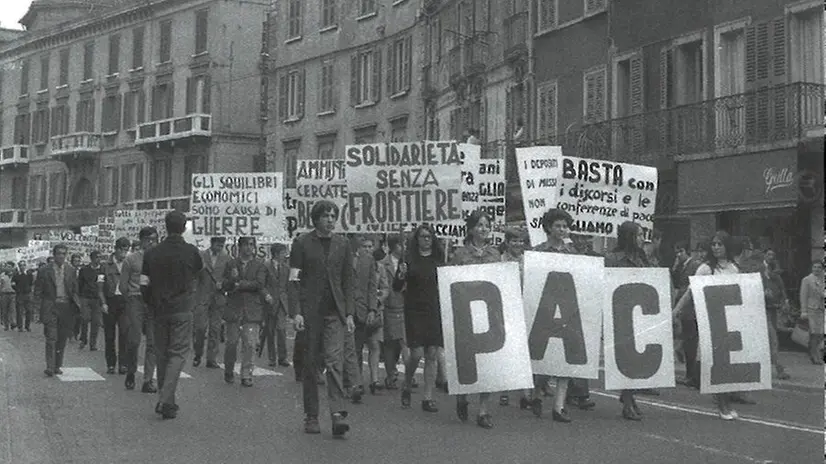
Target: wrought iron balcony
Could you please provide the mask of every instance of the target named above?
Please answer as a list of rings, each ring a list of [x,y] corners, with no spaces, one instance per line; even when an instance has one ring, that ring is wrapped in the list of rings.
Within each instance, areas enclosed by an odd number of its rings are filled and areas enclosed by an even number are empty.
[[[197,137],[211,137],[211,115],[207,114],[190,114],[183,117],[165,119],[146,123],[140,124],[138,128],[134,144],[138,145],[172,141]]]
[[[7,166],[27,166],[29,162],[29,145],[13,145],[0,149],[0,168],[3,168]]]
[[[96,156],[101,150],[102,146],[100,135],[88,132],[79,132],[70,134],[51,137],[51,156],[62,161],[85,159]]]
[[[676,107],[586,125],[579,129],[534,143],[561,145],[564,152],[572,155],[656,166],[668,165],[680,157],[695,155],[712,156],[723,156],[755,150],[794,146],[807,138],[823,132],[814,130],[823,128],[826,85],[812,83],[793,83]]]
[[[25,209],[9,209],[7,210],[0,210],[0,229],[23,228],[27,227],[27,213]]]
[[[527,58],[527,35],[529,30],[528,25],[528,12],[524,11],[512,15],[504,19],[503,23],[504,35],[504,47],[503,45],[504,60],[508,62],[523,60]]]

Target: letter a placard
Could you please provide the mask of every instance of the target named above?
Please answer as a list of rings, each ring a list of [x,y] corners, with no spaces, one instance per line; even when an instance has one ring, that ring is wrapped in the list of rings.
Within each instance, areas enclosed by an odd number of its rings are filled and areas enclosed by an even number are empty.
[[[526,251],[524,255],[524,287],[523,291],[525,318],[528,324],[528,343],[533,373],[538,374],[578,378],[597,379],[599,372],[599,357],[603,298],[602,294],[604,263],[602,258],[542,252]]]
[[[526,329],[519,278],[520,272],[516,262],[442,267],[438,269],[438,280],[448,384],[451,394],[469,394],[515,390],[531,388],[533,384],[526,335]]]
[[[605,313],[604,317],[605,383],[606,390],[675,387],[672,320],[669,270],[664,268],[605,268],[605,284],[603,288]]]
[[[699,338],[699,352],[701,359],[701,393],[721,393],[741,391],[768,390],[772,388],[770,353],[763,287],[760,274],[690,276],[690,285],[697,318]]]

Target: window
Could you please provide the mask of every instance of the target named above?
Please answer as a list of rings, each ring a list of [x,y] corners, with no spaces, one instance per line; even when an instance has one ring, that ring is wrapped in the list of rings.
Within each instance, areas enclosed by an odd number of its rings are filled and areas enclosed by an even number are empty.
[[[703,39],[685,42],[674,47],[663,50],[661,56],[661,107],[666,108],[698,102],[704,100]]]
[[[94,55],[94,42],[87,42],[84,46],[83,76],[84,81],[93,79]]]
[[[141,88],[137,89],[132,89],[124,95],[123,112],[123,128],[126,130],[135,130],[138,125],[145,122],[146,117],[145,113],[146,101],[145,91]]]
[[[288,40],[291,39],[300,38],[302,34],[302,10],[301,8],[303,0],[290,0],[289,5],[289,21]]]
[[[70,49],[64,49],[60,51],[59,62],[59,79],[58,86],[64,86],[68,85],[69,71],[69,65]]]
[[[46,181],[44,175],[35,175],[30,177],[30,183],[31,187],[29,193],[29,208],[36,210],[44,210],[46,205]]]
[[[195,27],[195,53],[196,55],[207,52],[208,22],[208,10],[201,10],[196,12]]]
[[[152,105],[152,120],[155,121],[172,118],[173,114],[174,94],[174,85],[171,81],[164,83],[158,84],[153,88]]]
[[[20,95],[28,95],[29,91],[30,67],[30,59],[27,58],[22,61],[20,69],[21,69],[20,77]]]
[[[163,198],[171,196],[171,186],[172,182],[171,169],[171,160],[166,159],[153,160],[151,182],[151,194],[153,198]]]
[[[409,91],[411,83],[412,55],[412,37],[407,37],[394,41],[393,46],[388,49],[388,73],[387,80],[388,94],[392,96],[400,93]]]
[[[77,103],[76,116],[76,132],[94,132],[95,126],[94,101],[91,94],[81,96],[81,100]]]
[[[102,104],[102,132],[107,133],[117,133],[120,129],[121,113],[121,96],[118,94],[113,94],[104,96]]]
[[[45,90],[49,88],[49,77],[50,59],[50,55],[45,56],[41,57],[40,70],[40,83],[39,90]]]
[[[56,106],[51,111],[51,136],[57,136],[69,134],[69,116],[68,98],[64,98],[57,100]]]
[[[335,84],[334,79],[334,64],[332,60],[329,60],[322,63],[319,79],[319,105],[318,112],[320,113],[335,112],[334,88]]]
[[[197,174],[206,172],[205,165],[205,158],[201,155],[191,155],[184,158],[184,167],[183,178],[182,180],[185,194],[191,194],[192,188],[192,183],[191,179],[193,174]]]
[[[364,16],[377,13],[376,0],[360,0],[359,11],[359,16]]]
[[[171,51],[172,29],[172,20],[165,20],[160,23],[160,32],[159,55],[159,63],[163,64],[171,61]]]
[[[538,0],[538,25],[537,29],[540,34],[556,27],[557,23],[558,0]]]
[[[360,128],[354,130],[354,143],[358,145],[361,144],[367,144],[376,143],[377,129],[377,125],[371,125],[371,126]]]
[[[442,36],[441,21],[439,17],[435,17],[433,21],[433,30],[432,34],[435,36],[434,45],[435,50],[432,52],[436,62],[440,62],[442,51]]]
[[[824,83],[824,77],[824,41],[824,13],[822,8],[816,7],[792,13],[789,19],[790,32],[791,74],[792,82]]]
[[[30,143],[31,121],[29,113],[22,113],[15,116],[14,138],[14,143],[21,145],[29,145]]]
[[[134,70],[142,68],[144,59],[144,38],[145,30],[144,26],[139,26],[132,30],[133,43],[132,46],[132,63],[131,68]]]
[[[26,209],[27,178],[21,176],[12,178],[11,201],[11,208],[16,209]]]
[[[304,113],[305,83],[305,70],[294,70],[280,77],[279,88],[280,99],[279,100],[279,116],[282,121],[294,121],[302,118]]]
[[[362,50],[351,56],[351,106],[366,105],[377,103],[380,99],[380,93],[381,89],[380,80],[381,54],[378,49]]]
[[[330,134],[326,135],[317,137],[317,159],[328,160],[337,158],[335,148],[336,134]]]
[[[333,27],[337,25],[335,3],[336,0],[322,0],[322,12],[321,25],[322,29],[329,28]]]
[[[284,168],[285,178],[285,186],[288,188],[296,188],[296,176],[298,155],[300,147],[300,141],[284,142],[284,156],[285,164]]]
[[[585,15],[587,16],[595,14],[606,10],[607,0],[584,0],[585,4]]]
[[[144,163],[134,163],[121,167],[121,176],[122,180],[120,192],[120,198],[123,203],[144,199]]]
[[[210,114],[210,75],[201,75],[187,79],[186,114]]]
[[[715,58],[717,82],[716,83],[715,96],[720,97],[745,93],[745,21],[732,27],[721,28],[716,31],[716,51],[717,55]]]
[[[408,142],[407,131],[408,118],[406,117],[396,119],[391,122],[391,142]]]
[[[111,75],[117,74],[119,71],[120,49],[120,34],[114,34],[109,37],[109,44],[108,67],[108,74]]]
[[[598,67],[600,68],[585,72],[583,80],[584,118],[584,122],[589,123],[598,122],[606,119],[606,87],[607,71],[605,66]]]
[[[557,113],[558,89],[556,81],[550,81],[539,84],[537,91],[538,96],[537,113],[537,132],[538,138],[543,139],[555,136],[557,132]]]
[[[613,106],[614,118],[619,118],[636,114],[642,113],[644,108],[643,95],[643,64],[641,55],[637,54],[620,59],[615,62],[614,83],[615,88],[614,95],[615,103]]]
[[[49,175],[49,208],[61,208],[65,207],[66,179],[66,174],[61,172],[62,173],[53,173]]]
[[[117,203],[119,190],[119,168],[112,166],[102,168],[102,175],[100,176],[99,203],[103,205],[112,205]]]
[[[49,119],[50,115],[48,107],[43,107],[36,110],[33,117],[32,137],[35,144],[46,144],[49,140]]]

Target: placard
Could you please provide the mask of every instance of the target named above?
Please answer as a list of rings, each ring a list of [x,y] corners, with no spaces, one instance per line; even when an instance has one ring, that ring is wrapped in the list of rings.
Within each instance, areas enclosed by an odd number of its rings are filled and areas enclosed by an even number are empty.
[[[501,244],[504,239],[504,232],[506,221],[506,192],[505,159],[481,159],[481,147],[477,145],[460,144],[460,150],[464,155],[462,177],[462,195],[464,218],[468,216],[474,211],[483,209],[491,218],[491,242],[496,245]]]
[[[226,173],[192,174],[192,193],[190,210],[193,236],[217,236],[232,237],[247,236],[259,238],[266,237],[279,237],[285,235],[286,222],[284,212],[283,177],[281,173]]]
[[[347,233],[350,228],[347,222],[347,193],[346,166],[343,159],[335,160],[314,160],[298,160],[296,174],[296,186],[294,199],[295,215],[297,222],[297,232],[304,233],[308,232],[314,228],[311,218],[312,205],[319,200],[329,200],[339,207],[339,215],[337,227],[339,233]]]
[[[547,146],[538,147],[516,148],[516,162],[522,196],[525,220],[528,228],[530,243],[531,247],[535,247],[546,240],[546,235],[542,227],[541,220],[545,212],[556,206],[559,194],[558,189],[558,184],[560,176],[561,147]]]
[[[154,210],[119,210],[114,212],[113,221],[113,234],[117,237],[125,237],[134,240],[138,240],[140,230],[144,227],[156,227],[159,239],[162,240],[167,236],[165,219],[167,214],[174,210],[168,209]]]

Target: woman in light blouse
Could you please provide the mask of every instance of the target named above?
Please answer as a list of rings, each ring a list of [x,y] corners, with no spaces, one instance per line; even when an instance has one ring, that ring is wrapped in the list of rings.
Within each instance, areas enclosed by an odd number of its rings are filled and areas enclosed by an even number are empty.
[[[810,335],[809,340],[809,353],[812,363],[817,364],[823,364],[824,320],[824,297],[826,297],[826,293],[824,293],[824,270],[822,261],[818,259],[812,262],[812,266],[811,273],[802,279],[800,287],[800,298],[801,318],[808,318]]]

